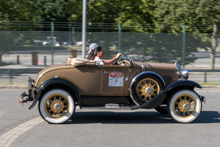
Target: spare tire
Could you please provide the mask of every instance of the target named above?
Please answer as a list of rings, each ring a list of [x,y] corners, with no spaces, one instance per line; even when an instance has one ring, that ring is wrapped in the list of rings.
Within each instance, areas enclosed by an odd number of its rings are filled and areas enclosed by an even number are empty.
[[[151,75],[144,75],[137,79],[137,80],[132,86],[131,92],[131,96],[134,101],[137,105],[142,105],[142,104],[147,102],[152,99],[157,95],[164,89],[164,86],[162,82],[157,76]]]

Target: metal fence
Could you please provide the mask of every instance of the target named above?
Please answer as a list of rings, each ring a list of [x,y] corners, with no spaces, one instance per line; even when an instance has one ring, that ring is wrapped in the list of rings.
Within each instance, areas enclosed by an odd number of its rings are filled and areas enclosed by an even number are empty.
[[[210,65],[210,60],[209,56],[210,52],[209,48],[211,48],[212,34],[178,33],[173,34],[167,33],[145,33],[123,32],[88,32],[86,46],[88,52],[88,47],[91,43],[95,42],[102,46],[105,52],[105,58],[111,58],[116,55],[117,52],[120,52],[129,58],[138,58],[143,59],[149,62],[164,62],[168,63],[174,60],[180,60],[180,64],[184,65],[185,68],[196,69],[209,69]],[[0,31],[0,49],[1,65],[0,76],[1,74],[0,84],[9,83],[14,83],[9,80],[10,78],[17,84],[26,82],[27,73],[33,74],[34,68],[42,68],[54,64],[59,64],[66,61],[66,57],[72,56],[75,50],[77,51],[76,57],[81,58],[82,50],[82,32],[55,31],[53,34],[49,31]],[[220,69],[220,48],[217,47],[215,59],[215,69]],[[25,77],[19,81],[15,82],[17,77]],[[17,72],[13,71],[13,69],[21,69]],[[3,69],[7,67],[7,71]],[[217,38],[220,38],[219,33]],[[219,79],[218,83],[220,83]]]

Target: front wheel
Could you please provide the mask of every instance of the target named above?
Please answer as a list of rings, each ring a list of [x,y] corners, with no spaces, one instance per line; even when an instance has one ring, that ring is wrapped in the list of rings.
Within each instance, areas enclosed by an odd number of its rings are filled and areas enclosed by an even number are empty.
[[[43,119],[45,119],[47,122],[57,124],[63,123],[67,121],[71,118],[75,111],[75,104],[74,100],[70,94],[66,91],[59,89],[55,89],[45,93],[39,103],[39,111]]]
[[[199,97],[194,91],[188,90],[181,90],[172,95],[168,103],[168,111],[174,121],[181,123],[188,123],[193,121],[197,119],[202,109],[202,105],[201,101]]]
[[[146,75],[144,76],[143,76],[136,81],[133,86],[133,89],[131,89],[131,95],[133,99],[133,100],[137,105],[141,105],[149,101],[159,94],[162,89],[163,91],[164,87],[161,81],[158,77],[151,75]]]

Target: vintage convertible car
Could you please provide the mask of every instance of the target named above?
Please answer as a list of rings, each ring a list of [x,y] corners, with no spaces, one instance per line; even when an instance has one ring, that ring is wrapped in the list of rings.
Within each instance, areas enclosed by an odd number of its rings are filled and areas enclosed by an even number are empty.
[[[194,88],[203,88],[195,82],[188,80],[189,70],[182,70],[180,64],[179,66],[176,60],[175,64],[167,63],[152,63],[142,62],[138,60],[122,58],[121,57],[112,65],[99,65],[94,61],[76,58],[68,59],[68,63],[50,66],[40,71],[35,81],[30,76],[28,80],[29,86],[28,93],[22,93],[19,102],[22,103],[29,101],[33,101],[33,102],[29,109],[32,109],[39,100],[38,106],[40,114],[47,122],[57,124],[67,122],[73,115],[77,106],[82,109],[90,107],[94,108],[115,109],[129,109],[133,110],[142,108],[143,109],[155,109],[161,113],[169,113],[174,121],[182,123],[188,123],[193,121],[199,116],[202,109],[202,103],[206,99],[202,96],[198,95],[194,90]],[[125,66],[119,65],[123,62]]]

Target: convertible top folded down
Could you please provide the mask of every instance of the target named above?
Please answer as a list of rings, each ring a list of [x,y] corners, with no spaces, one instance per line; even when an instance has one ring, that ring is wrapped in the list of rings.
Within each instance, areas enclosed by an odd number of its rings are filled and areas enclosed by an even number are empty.
[[[66,60],[67,63],[72,65],[76,67],[81,66],[95,66],[99,64],[99,61],[89,60],[85,59],[77,58],[68,57]]]

